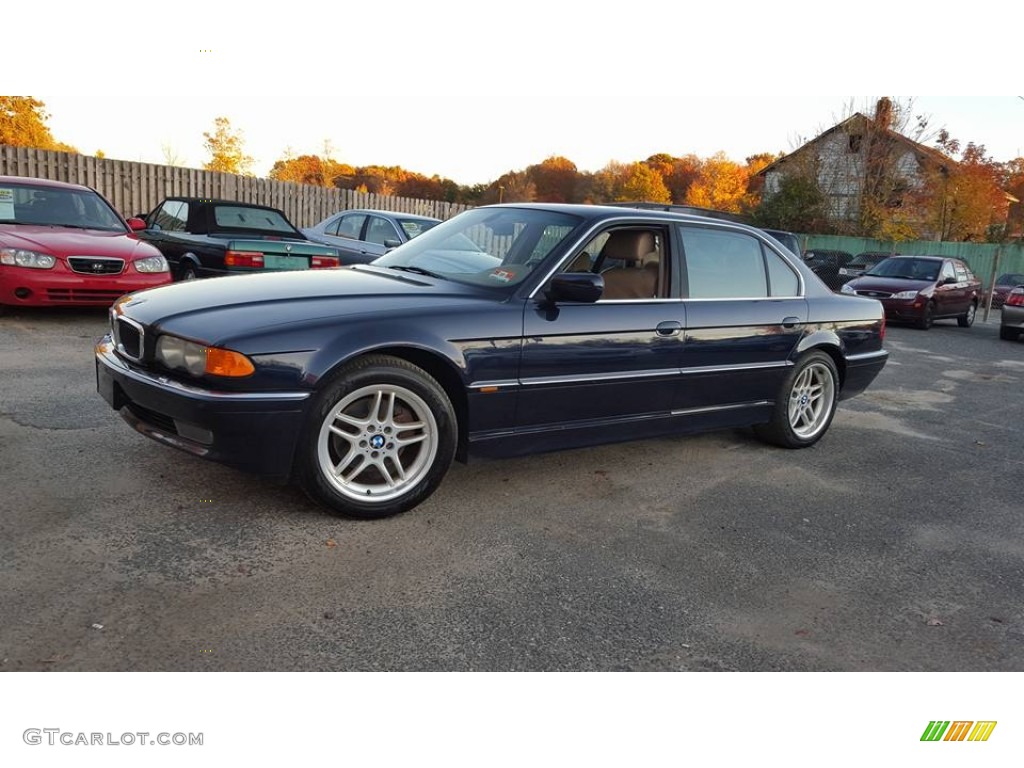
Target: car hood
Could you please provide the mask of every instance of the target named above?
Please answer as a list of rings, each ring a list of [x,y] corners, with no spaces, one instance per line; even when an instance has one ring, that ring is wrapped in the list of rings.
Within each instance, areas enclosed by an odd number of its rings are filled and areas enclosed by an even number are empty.
[[[904,291],[920,291],[935,285],[935,281],[866,276],[862,276],[851,281],[847,284],[857,291],[866,290],[893,293]]]
[[[324,320],[383,317],[395,314],[412,317],[427,306],[496,300],[501,297],[454,282],[360,264],[356,267],[229,276],[183,282],[133,293],[119,301],[115,308],[138,322],[202,342],[213,344],[264,331],[273,327]]]
[[[159,255],[159,251],[152,245],[142,242],[132,235],[125,233],[100,230],[85,230],[60,227],[26,225],[8,226],[0,225],[0,243],[5,247],[38,251],[63,258],[70,256],[95,256],[121,258],[127,260],[133,260]]]

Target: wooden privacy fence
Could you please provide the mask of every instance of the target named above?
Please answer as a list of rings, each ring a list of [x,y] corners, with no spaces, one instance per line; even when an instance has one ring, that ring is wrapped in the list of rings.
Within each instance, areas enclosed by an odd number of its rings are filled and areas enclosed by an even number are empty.
[[[441,201],[422,200],[270,180],[196,169],[93,157],[79,154],[0,145],[0,175],[34,177],[86,185],[99,191],[126,217],[149,212],[164,198],[177,195],[226,199],[271,206],[280,209],[298,228],[311,226],[338,211],[355,208],[370,208],[435,217],[444,220],[470,207]]]

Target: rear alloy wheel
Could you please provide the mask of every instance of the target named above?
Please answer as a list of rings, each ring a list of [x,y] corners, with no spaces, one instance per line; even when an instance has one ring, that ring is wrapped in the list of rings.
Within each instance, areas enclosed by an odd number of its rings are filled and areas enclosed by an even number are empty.
[[[957,317],[959,327],[966,328],[971,327],[975,321],[977,308],[976,303],[972,302],[964,315]]]
[[[787,448],[803,448],[814,444],[825,434],[833,418],[838,400],[839,384],[838,372],[834,362],[828,354],[820,351],[812,351],[801,358],[782,383],[771,422],[755,426],[755,432],[764,441]]]
[[[190,262],[185,262],[180,269],[179,280],[184,281],[199,279],[194,265]]]
[[[404,360],[387,356],[368,356],[336,375],[316,399],[300,445],[297,471],[301,485],[312,498],[339,515],[367,519],[383,518],[410,509],[430,496],[443,479],[453,459],[457,443],[457,422],[453,407],[443,388],[423,370]]]
[[[917,323],[917,328],[924,330],[930,329],[933,326],[935,309],[933,301],[929,301],[925,306]]]

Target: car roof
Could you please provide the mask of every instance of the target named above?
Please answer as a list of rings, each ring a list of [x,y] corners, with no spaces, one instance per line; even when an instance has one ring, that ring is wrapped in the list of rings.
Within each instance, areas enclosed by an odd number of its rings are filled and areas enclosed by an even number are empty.
[[[700,215],[650,208],[636,208],[631,205],[551,203],[536,203],[520,202],[484,206],[472,210],[510,208],[534,208],[581,217],[590,222],[635,216],[649,220],[672,222],[684,222],[706,225],[710,223],[732,227],[760,235],[765,237],[765,230],[744,223]]]
[[[443,221],[440,219],[424,215],[378,209],[372,209],[358,208],[356,209],[348,209],[332,214],[331,218],[339,215],[355,213],[363,213],[397,218],[438,222]]]
[[[222,204],[235,206],[261,209],[273,211],[284,214],[280,209],[269,206],[226,199],[211,198],[196,196],[184,196],[176,195],[164,198],[161,202],[170,201],[181,201],[208,204]]]
[[[35,186],[51,188],[93,191],[89,186],[33,177],[7,176],[0,176],[0,184],[23,184]]]

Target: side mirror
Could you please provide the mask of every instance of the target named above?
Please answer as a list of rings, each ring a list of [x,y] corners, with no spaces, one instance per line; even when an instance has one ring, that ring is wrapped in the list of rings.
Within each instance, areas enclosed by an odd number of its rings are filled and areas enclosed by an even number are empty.
[[[394,239],[387,238],[389,239],[385,239],[383,244],[386,249],[390,250],[396,248],[402,244],[400,240]]]
[[[146,222],[142,219],[137,217],[133,217],[126,220],[129,227],[132,231],[139,231],[143,230],[147,228]]]
[[[959,282],[957,278],[955,277],[947,277],[942,280],[942,284],[953,284]]]
[[[595,303],[601,296],[604,289],[604,280],[601,275],[587,272],[579,273],[561,273],[554,276],[545,295],[551,303],[564,302]]]

